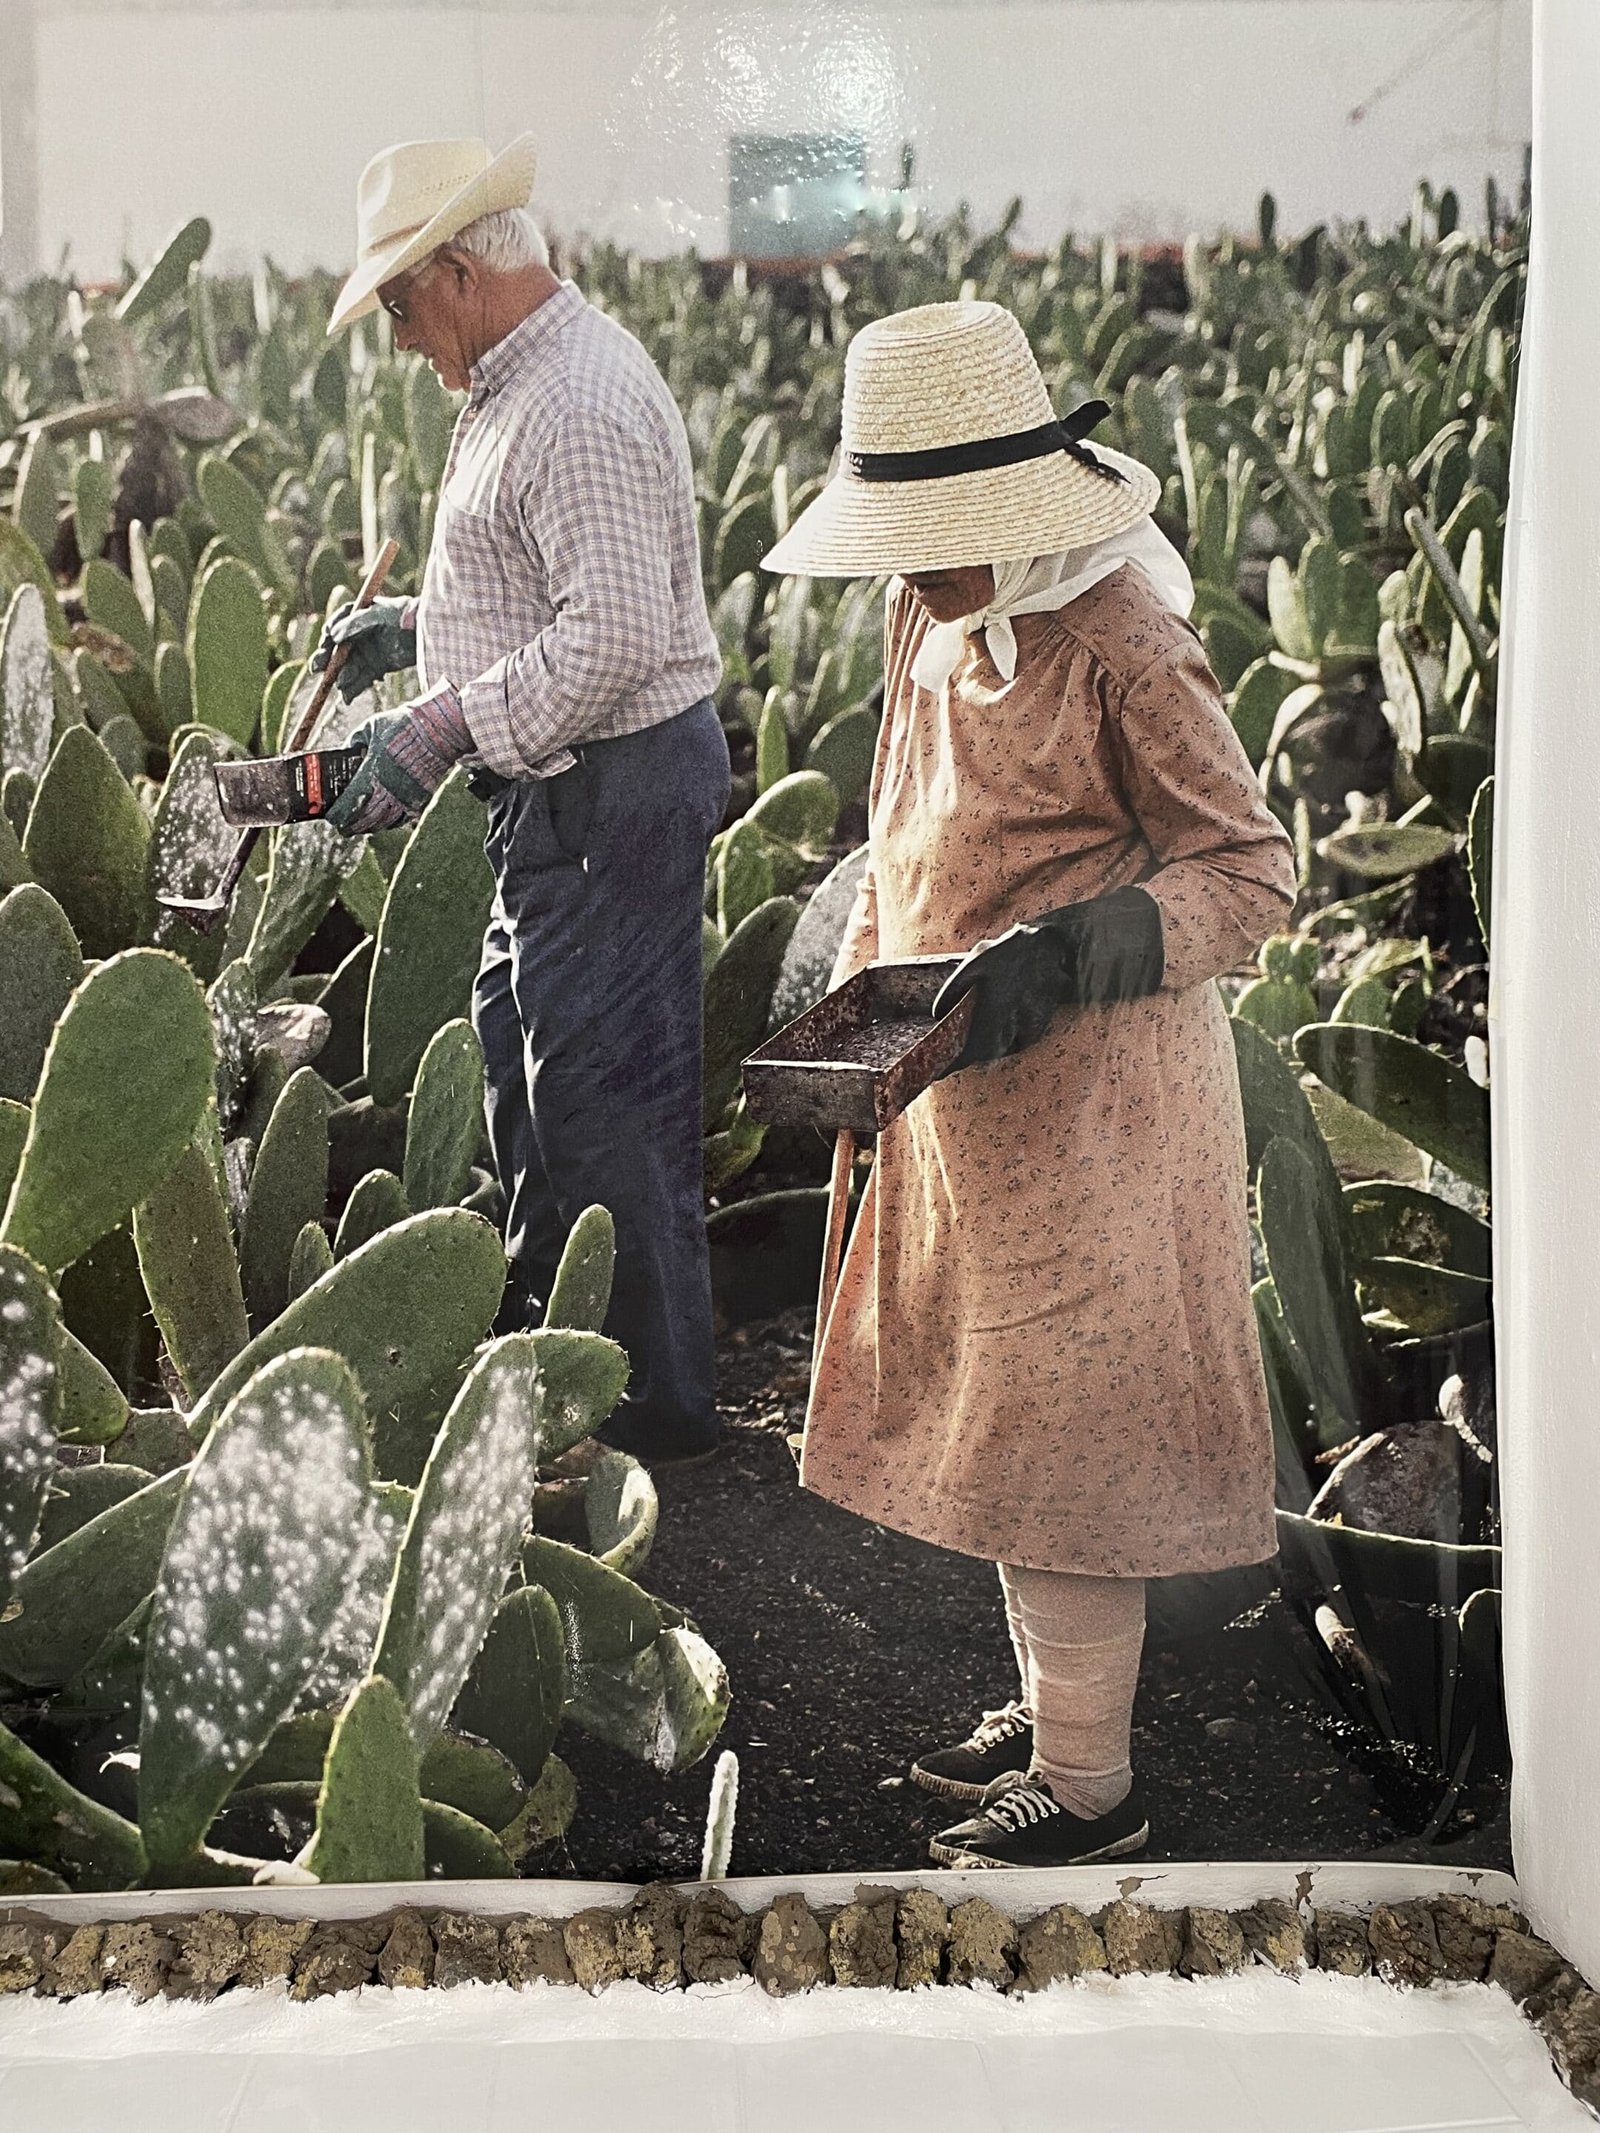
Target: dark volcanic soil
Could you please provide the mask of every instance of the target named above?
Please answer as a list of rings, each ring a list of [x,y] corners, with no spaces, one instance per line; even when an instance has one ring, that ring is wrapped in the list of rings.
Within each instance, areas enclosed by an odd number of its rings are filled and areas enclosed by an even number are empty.
[[[661,1529],[644,1581],[686,1609],[726,1660],[734,1704],[719,1745],[737,1752],[741,1774],[732,1870],[743,1874],[878,1870],[926,1865],[926,1837],[961,1814],[903,1781],[916,1751],[963,1737],[979,1714],[1016,1692],[995,1570],[870,1525],[800,1490],[786,1435],[802,1417],[811,1337],[804,1313],[724,1344],[721,1389],[729,1439],[711,1464],[660,1473]],[[1428,1815],[1358,1766],[1358,1750],[1333,1737],[1298,1667],[1290,1622],[1275,1595],[1230,1626],[1162,1645],[1148,1641],[1135,1720],[1135,1756],[1150,1806],[1150,1859],[1343,1858],[1366,1856],[1509,1867],[1509,1836],[1502,1790],[1475,1799],[1450,1827],[1451,1843],[1424,1847],[1413,1835]],[[697,1874],[713,1757],[667,1781],[618,1753],[571,1734],[558,1743],[580,1782],[579,1810],[566,1843],[537,1860],[542,1873],[632,1880]]]

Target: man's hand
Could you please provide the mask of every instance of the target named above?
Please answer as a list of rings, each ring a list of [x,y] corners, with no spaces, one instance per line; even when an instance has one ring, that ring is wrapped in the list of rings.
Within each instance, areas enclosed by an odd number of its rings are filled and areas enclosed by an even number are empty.
[[[419,815],[460,756],[476,746],[453,685],[448,683],[397,711],[378,715],[357,728],[346,745],[366,744],[366,755],[351,781],[328,810],[325,819],[347,835],[365,835]]]
[[[337,609],[326,625],[321,639],[307,666],[312,673],[323,672],[338,645],[348,645],[348,653],[335,685],[347,702],[366,691],[383,675],[416,665],[415,603],[409,599],[384,597],[359,610],[351,601]]]

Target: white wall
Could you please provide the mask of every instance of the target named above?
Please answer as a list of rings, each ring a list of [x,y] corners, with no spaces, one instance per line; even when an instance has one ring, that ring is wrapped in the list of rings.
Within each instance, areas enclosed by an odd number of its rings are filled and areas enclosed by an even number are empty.
[[[1514,1761],[1513,1838],[1517,1876],[1540,1927],[1591,1978],[1600,1978],[1600,1294],[1600,1103],[1596,1099],[1596,1004],[1600,996],[1600,754],[1594,742],[1600,692],[1600,436],[1593,418],[1593,354],[1600,331],[1600,292],[1594,276],[1593,204],[1600,191],[1600,10],[1593,0],[1538,0],[1534,237],[1520,374],[1507,565],[1508,653],[1502,686],[1490,1017],[1494,1113],[1496,1315],[1499,1329],[1507,1699]]]
[[[554,229],[605,234],[651,250],[724,249],[728,133],[860,125],[873,147],[875,179],[892,185],[902,139],[914,142],[918,178],[935,209],[966,199],[985,217],[1020,193],[1028,211],[1022,234],[1051,242],[1066,228],[1146,239],[1253,226],[1259,191],[1275,191],[1284,230],[1340,215],[1399,221],[1418,175],[1458,185],[1466,218],[1477,221],[1488,171],[1514,194],[1529,128],[1529,0],[1054,0],[1054,4],[683,6],[659,10],[495,8],[449,13],[366,5],[323,12],[230,7],[128,14],[60,0],[39,22],[40,242],[49,263],[68,245],[80,272],[108,277],[196,211],[213,218],[219,263],[245,262],[266,248],[287,268],[343,263],[352,242],[354,180],[369,154],[391,140],[461,132],[500,142],[531,126],[543,143],[537,206]]]

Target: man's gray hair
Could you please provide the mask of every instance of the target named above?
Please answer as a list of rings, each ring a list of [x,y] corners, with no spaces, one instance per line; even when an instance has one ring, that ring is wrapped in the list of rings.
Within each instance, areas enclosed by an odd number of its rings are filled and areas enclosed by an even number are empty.
[[[549,266],[549,251],[543,234],[527,209],[505,209],[478,217],[448,241],[499,272],[512,272],[534,264]]]

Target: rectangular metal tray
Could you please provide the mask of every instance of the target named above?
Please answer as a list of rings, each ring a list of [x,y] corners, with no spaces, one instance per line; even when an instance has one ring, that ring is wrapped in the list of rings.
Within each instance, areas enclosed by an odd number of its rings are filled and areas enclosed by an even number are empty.
[[[958,1057],[970,1025],[972,1002],[965,998],[936,1022],[930,1011],[940,988],[962,959],[952,955],[869,965],[769,1039],[741,1063],[746,1109],[759,1123],[812,1125],[830,1132],[878,1133]]]

